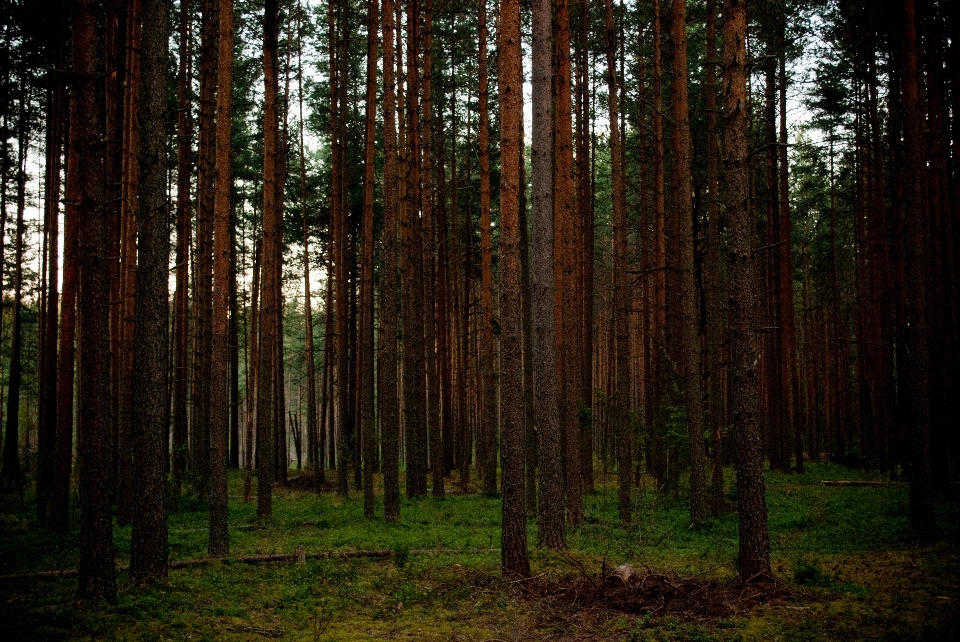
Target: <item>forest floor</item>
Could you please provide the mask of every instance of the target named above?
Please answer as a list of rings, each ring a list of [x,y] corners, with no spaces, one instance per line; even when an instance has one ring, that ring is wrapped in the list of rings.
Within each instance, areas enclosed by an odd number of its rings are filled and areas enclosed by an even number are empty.
[[[597,471],[597,493],[585,497],[586,523],[568,534],[569,550],[560,554],[530,547],[534,579],[522,584],[499,576],[500,500],[479,493],[402,501],[400,524],[389,525],[362,517],[362,494],[353,491],[347,501],[290,487],[275,489],[273,519],[257,521],[255,503],[242,502],[242,472],[230,472],[231,559],[171,570],[168,585],[145,589],[132,588],[127,571],[119,571],[117,604],[97,607],[75,602],[76,577],[0,579],[0,637],[4,640],[435,640],[505,641],[510,640],[823,640],[854,639],[919,640],[960,640],[960,503],[955,493],[937,502],[941,538],[921,541],[909,529],[908,487],[900,485],[857,487],[824,486],[821,481],[881,479],[835,465],[810,465],[806,475],[766,474],[774,583],[740,586],[736,573],[737,515],[729,512],[701,529],[690,529],[684,494],[655,493],[650,482],[636,495],[634,524],[628,529],[617,524],[616,476]],[[78,568],[79,534],[60,537],[36,526],[30,494],[24,499],[0,494],[0,575]],[[169,517],[170,560],[197,559],[206,555],[206,506],[187,497]],[[299,546],[307,553],[304,562],[243,563],[242,556],[295,552]],[[117,564],[129,563],[130,527],[115,527]],[[621,563],[630,563],[638,575],[628,584],[604,582],[604,576]],[[310,558],[320,551],[384,551],[382,558]],[[530,518],[527,537],[536,543],[536,521]]]

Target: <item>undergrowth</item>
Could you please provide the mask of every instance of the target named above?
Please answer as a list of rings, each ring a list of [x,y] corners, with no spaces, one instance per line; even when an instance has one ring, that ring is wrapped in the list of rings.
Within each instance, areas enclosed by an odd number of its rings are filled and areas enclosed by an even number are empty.
[[[304,563],[249,564],[229,561],[171,571],[168,584],[147,589],[131,588],[126,572],[118,573],[118,603],[97,608],[73,601],[76,578],[0,580],[0,636],[4,639],[232,640],[272,638],[288,640],[348,640],[416,638],[427,640],[545,639],[648,640],[820,640],[872,638],[910,640],[956,639],[960,630],[957,602],[960,597],[960,521],[955,497],[938,502],[938,519],[944,535],[938,543],[918,539],[910,530],[907,486],[825,487],[822,479],[865,479],[864,473],[833,465],[811,465],[805,475],[766,474],[774,576],[785,588],[775,600],[752,602],[750,608],[721,616],[689,608],[679,615],[653,606],[626,610],[555,596],[572,594],[563,586],[603,586],[603,572],[625,562],[689,595],[712,585],[728,592],[736,583],[737,516],[729,511],[702,528],[691,528],[684,493],[658,491],[648,478],[635,495],[635,522],[628,528],[618,524],[615,474],[596,471],[597,492],[585,497],[585,524],[568,532],[569,551],[536,550],[536,519],[527,522],[533,574],[556,588],[548,600],[532,586],[503,579],[499,573],[500,500],[479,493],[402,501],[400,522],[389,526],[380,519],[364,519],[360,492],[345,499],[286,488],[275,489],[273,519],[258,520],[255,502],[242,502],[242,473],[230,472],[230,558],[253,554],[357,550],[391,550],[384,559],[309,559]],[[34,504],[28,496],[0,496],[0,575],[77,567],[79,541],[76,529],[67,537],[56,536],[34,523]],[[187,495],[169,517],[170,560],[203,558],[207,547],[207,505]],[[130,528],[114,527],[117,565],[129,562]]]

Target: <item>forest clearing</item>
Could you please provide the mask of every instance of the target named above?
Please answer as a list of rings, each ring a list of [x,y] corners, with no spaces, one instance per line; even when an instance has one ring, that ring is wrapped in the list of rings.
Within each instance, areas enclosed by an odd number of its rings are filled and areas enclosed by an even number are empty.
[[[960,630],[960,512],[956,496],[938,504],[938,519],[945,531],[942,541],[919,540],[909,529],[905,486],[827,487],[821,480],[863,480],[867,476],[836,465],[813,465],[805,475],[767,474],[775,584],[751,588],[736,579],[736,515],[732,511],[698,529],[691,529],[683,502],[669,493],[655,494],[649,479],[636,507],[645,516],[629,529],[617,525],[614,476],[598,471],[598,491],[585,499],[586,522],[570,534],[567,551],[533,550],[531,579],[520,583],[499,576],[499,500],[477,493],[402,502],[403,520],[393,525],[364,518],[359,495],[343,501],[330,492],[319,495],[294,487],[277,489],[274,518],[258,521],[253,503],[230,499],[231,561],[249,555],[292,554],[288,561],[249,563],[206,559],[206,506],[188,501],[170,519],[171,568],[168,585],[149,588],[132,587],[128,573],[119,571],[117,603],[98,611],[75,603],[76,577],[8,579],[10,574],[76,568],[79,553],[77,536],[62,540],[30,524],[30,511],[4,503],[0,536],[0,614],[6,639],[41,640],[377,640],[675,640],[706,641],[883,639],[888,640],[955,640]],[[643,578],[625,586],[608,576],[620,563],[630,563]],[[129,563],[130,528],[116,528],[117,564]],[[317,559],[310,555],[319,552],[368,551],[376,557]],[[173,568],[178,561],[203,558],[207,565]],[[242,494],[240,475],[231,474],[230,494]],[[296,548],[303,547],[306,560],[297,562]]]
[[[958,639],[960,395],[960,3],[955,0],[471,0],[0,0],[0,639],[220,639],[709,640]]]

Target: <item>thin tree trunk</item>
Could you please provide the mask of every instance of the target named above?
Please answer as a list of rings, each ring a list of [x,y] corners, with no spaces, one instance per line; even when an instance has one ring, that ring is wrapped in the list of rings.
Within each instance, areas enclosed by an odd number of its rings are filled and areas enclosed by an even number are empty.
[[[630,396],[628,332],[628,318],[631,302],[627,271],[627,242],[626,199],[624,176],[624,168],[620,161],[621,155],[617,72],[615,63],[616,37],[614,25],[612,0],[605,0],[605,30],[608,94],[608,112],[610,132],[611,164],[613,199],[613,260],[614,332],[616,337],[615,408],[616,422],[617,458],[619,469],[618,493],[620,522],[626,525],[631,521],[631,492],[633,484],[632,447],[632,432],[630,424]]]
[[[674,178],[676,185],[674,206],[676,225],[675,233],[679,235],[681,269],[680,274],[682,319],[683,391],[687,417],[687,424],[690,453],[690,504],[691,520],[696,526],[707,520],[706,457],[703,435],[702,399],[697,304],[699,298],[695,281],[695,256],[693,222],[694,213],[692,200],[693,188],[687,76],[686,0],[673,0],[671,36],[675,52],[671,99],[674,130]]]
[[[202,19],[201,23],[199,133],[197,192],[194,316],[195,337],[194,341],[195,359],[193,402],[194,406],[191,446],[193,467],[192,474],[200,496],[206,498],[209,494],[210,453],[211,331],[213,214],[215,195],[215,120],[216,98],[218,14],[217,0],[201,0]]]
[[[360,394],[360,438],[363,462],[364,515],[371,518],[374,514],[374,492],[373,483],[375,418],[374,395],[374,356],[373,226],[375,120],[376,115],[377,41],[378,6],[376,0],[367,0],[367,73],[362,235],[361,266],[361,338],[362,356]]]
[[[707,249],[704,260],[704,278],[706,289],[707,322],[706,326],[708,350],[709,386],[708,427],[712,442],[712,465],[711,510],[715,516],[722,514],[724,502],[724,489],[722,447],[722,428],[724,424],[723,395],[721,376],[723,333],[726,317],[723,305],[724,291],[721,272],[720,199],[718,184],[718,157],[716,87],[716,31],[715,0],[707,0],[707,13],[705,86],[707,126],[707,192],[708,232]]]
[[[429,464],[432,474],[432,497],[443,498],[445,493],[440,415],[440,387],[438,367],[436,312],[436,281],[434,267],[434,257],[436,253],[436,224],[434,211],[435,191],[433,172],[433,153],[431,137],[432,111],[431,83],[432,61],[433,0],[425,0],[423,33],[422,126],[421,135],[422,153],[422,217],[424,304],[424,330],[427,390],[427,418],[428,425],[426,446],[429,454]],[[494,482],[496,471],[496,459],[494,459]]]
[[[189,79],[191,75],[190,50],[189,41],[191,17],[190,12],[191,0],[181,0],[179,34],[180,42],[179,53],[180,63],[178,71],[177,196],[177,230],[175,275],[176,285],[174,304],[174,336],[172,458],[172,485],[171,492],[175,501],[179,501],[183,479],[186,472],[188,451],[187,396],[189,374],[188,365],[189,335],[189,274],[191,227],[191,200],[192,112],[189,106]]]
[[[489,140],[488,85],[486,0],[480,0],[478,19],[479,65],[479,90],[478,94],[479,116],[480,213],[481,264],[481,370],[483,397],[483,410],[481,418],[481,434],[478,439],[482,439],[484,444],[484,457],[481,470],[485,494],[495,494],[497,489],[496,469],[497,465],[496,438],[496,396],[494,370],[493,308],[492,239],[491,222]]]
[[[383,55],[384,182],[383,187],[384,210],[383,259],[381,329],[384,343],[380,396],[383,400],[383,412],[381,419],[384,485],[385,522],[394,523],[399,519],[399,451],[400,421],[397,372],[398,353],[397,344],[397,190],[398,184],[396,110],[396,89],[394,53],[395,13],[394,0],[384,0],[382,21]]]

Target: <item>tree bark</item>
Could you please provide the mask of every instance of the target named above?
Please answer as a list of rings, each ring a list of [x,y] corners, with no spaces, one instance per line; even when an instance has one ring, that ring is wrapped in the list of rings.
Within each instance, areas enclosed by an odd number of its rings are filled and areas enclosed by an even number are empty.
[[[753,314],[754,300],[753,248],[749,218],[749,184],[747,128],[746,59],[747,12],[744,0],[724,0],[724,84],[726,206],[730,235],[730,299],[732,322],[732,374],[734,426],[737,442],[737,475],[739,526],[739,559],[741,580],[746,581],[770,574],[770,552],[763,472],[762,448],[758,423],[758,392],[756,330]]]
[[[930,233],[925,202],[926,178],[922,127],[923,117],[918,96],[919,73],[918,66],[918,49],[914,0],[904,0],[902,105],[905,119],[903,136],[905,151],[904,184],[904,232],[906,293],[905,302],[905,336],[908,359],[907,397],[910,405],[910,428],[912,432],[912,454],[909,467],[911,527],[920,532],[928,533],[936,531],[933,498],[933,480],[930,447],[930,364],[928,292],[927,287],[930,277],[929,237]]]
[[[520,168],[522,144],[520,121],[522,117],[522,84],[520,18],[519,0],[504,0],[500,6],[500,22],[498,32],[499,96],[501,127],[500,146],[501,158],[500,205],[501,223],[500,242],[502,355],[503,397],[502,441],[503,445],[501,568],[504,574],[524,578],[530,575],[527,547],[523,468],[524,384],[522,345],[523,326],[520,306],[522,296],[519,215]]]
[[[695,257],[693,222],[694,212],[692,199],[693,187],[687,75],[686,0],[673,0],[673,10],[671,36],[674,48],[674,72],[672,76],[671,100],[674,131],[674,179],[676,183],[674,213],[680,248],[680,283],[681,287],[683,391],[687,417],[687,425],[690,454],[690,506],[691,520],[696,526],[707,520],[706,457],[703,435],[702,396],[701,388],[699,322],[697,304],[699,297],[695,281]]]
[[[190,11],[191,0],[181,0],[179,34],[180,42],[179,53],[180,63],[178,71],[177,172],[177,230],[175,275],[176,287],[174,298],[173,388],[172,485],[171,492],[175,501],[179,501],[182,484],[187,469],[188,443],[187,395],[189,375],[188,364],[189,336],[189,277],[191,226],[191,200],[192,112],[189,106],[189,80],[192,74],[189,42],[191,18]]]
[[[142,0],[143,34],[141,49],[141,81],[139,107],[139,189],[137,213],[137,274],[135,295],[134,360],[132,388],[134,449],[133,468],[134,485],[133,524],[131,539],[131,579],[136,584],[167,580],[166,473],[168,350],[168,327],[169,221],[166,188],[167,144],[164,119],[167,103],[167,74],[170,4],[168,0]]]
[[[211,423],[210,462],[210,503],[208,553],[213,557],[226,557],[229,553],[229,539],[227,519],[227,432],[229,416],[229,401],[227,386],[229,362],[230,252],[231,241],[230,230],[232,180],[231,171],[231,126],[232,122],[233,52],[233,0],[220,0],[216,124],[216,187],[214,209],[214,221],[211,380],[210,411]]]
[[[361,340],[363,361],[361,365],[360,434],[363,462],[364,515],[371,518],[374,514],[374,493],[373,482],[375,421],[374,392],[374,336],[373,243],[374,155],[376,126],[377,34],[378,12],[377,0],[367,0],[367,74],[364,171],[361,266]]]
[[[399,519],[399,451],[400,421],[397,372],[398,353],[397,344],[397,189],[398,185],[396,111],[396,89],[394,51],[395,13],[394,0],[383,0],[382,34],[383,38],[383,69],[384,171],[383,194],[384,203],[383,260],[381,328],[384,344],[381,368],[381,385],[380,396],[384,399],[381,420],[384,485],[384,500],[385,522],[394,523]]]
[[[539,488],[538,533],[539,547],[566,548],[563,517],[563,482],[561,462],[557,378],[554,312],[553,166],[554,156],[553,133],[553,109],[551,85],[553,47],[552,38],[551,3],[547,0],[533,0],[533,140],[532,150],[533,172],[533,236],[538,239],[533,258],[531,295],[532,299],[534,380],[538,442]]]
[[[280,285],[276,280],[278,247],[281,242],[281,207],[277,200],[278,192],[277,185],[279,154],[279,129],[277,107],[278,82],[277,41],[278,0],[266,0],[264,11],[264,107],[263,239],[261,268],[262,300],[260,319],[260,346],[258,367],[257,440],[258,500],[257,512],[260,517],[270,517],[272,513],[272,488],[274,480],[275,396],[277,354],[276,347],[279,339]]]
[[[630,424],[630,396],[628,330],[628,318],[631,302],[627,271],[627,244],[626,193],[624,177],[624,168],[621,162],[621,144],[619,120],[618,83],[615,61],[616,39],[614,24],[612,0],[605,0],[605,24],[608,95],[608,105],[613,203],[613,262],[614,332],[616,337],[615,408],[616,418],[617,462],[619,467],[618,490],[620,522],[625,525],[631,521],[631,492],[633,484],[632,445],[632,428]]]
[[[110,509],[109,407],[109,286],[106,251],[107,223],[104,207],[104,162],[103,133],[100,127],[102,113],[96,87],[102,70],[98,67],[97,4],[94,0],[77,0],[72,18],[72,68],[74,83],[71,101],[71,156],[78,160],[71,168],[79,174],[76,205],[78,219],[84,222],[80,227],[79,280],[80,299],[78,320],[80,373],[78,443],[80,475],[80,558],[77,598],[98,601],[115,601],[116,589]]]

